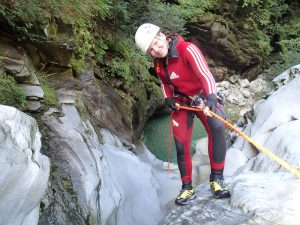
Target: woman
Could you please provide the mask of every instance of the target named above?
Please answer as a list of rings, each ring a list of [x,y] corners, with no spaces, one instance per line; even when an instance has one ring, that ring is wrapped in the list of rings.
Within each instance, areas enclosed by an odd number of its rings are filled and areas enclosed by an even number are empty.
[[[221,122],[211,116],[208,109],[221,115],[221,111],[217,103],[217,93],[215,81],[199,48],[192,43],[184,41],[182,37],[178,35],[167,35],[160,31],[159,27],[153,24],[145,23],[140,26],[136,32],[135,37],[135,41],[137,45],[144,53],[149,52],[154,58],[154,64],[156,72],[161,82],[162,91],[165,97],[166,104],[174,111],[172,114],[173,132],[177,151],[177,160],[182,182],[182,188],[174,203],[180,205],[184,205],[196,197],[192,184],[192,163],[190,151],[194,114],[200,119],[204,126],[208,135],[208,150],[211,168],[210,182],[210,186],[215,198],[226,198],[230,196],[230,193],[224,182],[223,173],[226,150],[226,146],[224,126]],[[191,97],[199,96],[200,92],[206,98],[205,109],[200,112],[193,112],[185,110],[178,110],[176,104],[192,105]]]

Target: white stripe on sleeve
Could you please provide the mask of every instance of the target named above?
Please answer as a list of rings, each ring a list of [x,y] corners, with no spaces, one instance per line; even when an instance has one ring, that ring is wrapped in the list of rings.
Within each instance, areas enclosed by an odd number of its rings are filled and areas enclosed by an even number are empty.
[[[187,49],[193,58],[200,73],[205,79],[208,85],[208,92],[211,93],[216,93],[216,87],[214,78],[206,64],[199,50],[194,44],[190,44]]]

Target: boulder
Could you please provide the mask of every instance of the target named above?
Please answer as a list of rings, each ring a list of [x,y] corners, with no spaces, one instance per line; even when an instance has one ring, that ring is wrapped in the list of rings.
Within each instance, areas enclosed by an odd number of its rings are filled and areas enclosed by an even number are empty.
[[[43,115],[43,119],[47,151],[51,158],[56,171],[55,176],[61,179],[53,179],[51,183],[51,190],[58,190],[53,193],[49,193],[48,203],[45,207],[41,225],[54,221],[58,224],[84,224],[85,220],[92,224],[117,224],[121,225],[136,224],[152,225],[158,223],[166,214],[167,203],[174,199],[180,188],[180,182],[178,176],[174,175],[169,176],[163,167],[163,163],[155,159],[153,155],[140,143],[134,145],[126,140],[116,136],[103,127],[96,133],[95,128],[88,119],[81,116],[76,106],[70,102],[66,104],[62,104],[62,115],[58,117],[55,113]]]
[[[39,82],[35,74],[35,70],[30,60],[25,51],[22,47],[18,46],[19,47],[14,47],[8,44],[1,43],[0,46],[1,63],[8,74],[12,75],[16,80],[19,83],[26,84],[39,85]]]
[[[226,158],[224,176],[225,174],[225,181],[228,185],[231,192],[231,199],[214,199],[209,189],[209,185],[205,183],[196,188],[196,193],[197,197],[186,207],[179,207],[173,206],[172,210],[166,218],[160,222],[161,225],[172,224],[202,224],[206,225],[213,224],[262,224],[266,225],[277,224],[286,225],[295,224],[300,224],[300,207],[298,207],[300,192],[300,183],[299,178],[283,167],[277,162],[271,159],[268,155],[251,145],[241,137],[239,136],[233,145],[228,151]],[[300,103],[298,97],[300,94],[300,77],[298,76],[272,94],[265,100],[260,101],[255,105],[253,121],[248,124],[243,131],[256,142],[262,145],[269,151],[273,153],[295,168],[300,168],[300,154],[299,149],[300,141]]]
[[[0,108],[0,167],[1,171],[0,178],[0,224],[6,224],[15,225],[19,224],[26,225],[37,225],[39,218],[40,203],[46,191],[50,169],[49,159],[40,153],[41,145],[41,135],[38,129],[36,121],[31,117],[12,107],[1,105]]]

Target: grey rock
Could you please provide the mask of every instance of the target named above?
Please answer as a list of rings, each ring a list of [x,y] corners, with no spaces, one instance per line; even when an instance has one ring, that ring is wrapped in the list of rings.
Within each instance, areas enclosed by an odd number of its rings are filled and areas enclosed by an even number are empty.
[[[297,76],[299,76],[300,74],[300,64],[298,64],[288,69],[279,75],[275,77],[272,81],[274,82],[277,87],[278,88],[286,84]]]
[[[171,206],[171,210],[168,216],[160,222],[160,225],[171,224],[177,225],[196,224],[212,224],[217,225],[232,224],[240,224],[247,225],[256,224],[269,225],[273,224],[288,225],[296,225],[300,224],[300,208],[298,204],[300,200],[300,182],[298,178],[262,151],[256,148],[251,145],[241,137],[238,137],[236,141],[228,151],[225,164],[225,180],[231,191],[231,196],[230,200],[215,200],[209,191],[209,184],[204,184],[196,188],[197,198],[187,206],[183,207]],[[300,154],[299,150],[300,142],[300,103],[298,97],[300,94],[300,77],[296,77],[271,95],[268,99],[259,102],[254,109],[255,116],[253,122],[249,122],[243,132],[266,149],[282,159],[289,164],[295,169],[300,167]]]
[[[59,89],[57,93],[58,93],[59,102],[65,104],[75,104],[76,98],[77,98],[76,91],[70,90]]]
[[[232,180],[231,186],[232,188],[232,194],[230,204],[233,208],[237,208],[242,209],[242,211],[253,215],[252,220],[256,221],[256,224],[269,224],[292,225],[300,224],[300,209],[299,205],[300,195],[300,181],[292,175],[288,173],[268,173],[260,172],[258,173],[249,172],[241,174]]]
[[[49,205],[45,208],[45,212],[42,218],[45,224],[56,221],[60,224],[73,224],[76,218],[79,221],[91,221],[90,224],[118,224],[122,225],[135,224],[153,225],[158,223],[165,215],[166,204],[175,197],[180,188],[180,184],[178,177],[168,178],[167,172],[163,170],[163,164],[154,159],[150,155],[142,144],[128,146],[128,142],[124,142],[106,129],[102,129],[97,133],[89,120],[82,120],[74,104],[62,104],[63,116],[56,118],[55,115],[49,114],[44,116],[43,120],[47,128],[45,137],[52,152],[52,159],[53,163],[57,169],[57,173],[69,178],[71,193],[75,193],[76,199],[64,198],[63,196],[68,194],[60,194],[62,201],[58,204],[54,198],[50,198]],[[78,208],[67,208],[68,205],[73,205]],[[72,217],[68,216],[70,213],[77,216]]]
[[[0,178],[0,224],[19,225],[17,224],[30,225],[34,225],[38,224],[40,203],[46,190],[50,169],[49,159],[40,153],[41,145],[41,135],[38,129],[36,121],[31,117],[12,107],[0,105],[0,167],[1,171]]]
[[[27,100],[26,105],[26,111],[30,111],[32,112],[37,111],[41,108],[42,104],[39,102],[41,101]]]
[[[227,150],[225,163],[224,174],[226,176],[234,176],[237,171],[247,163],[249,159],[248,159],[244,153],[244,152],[241,151],[232,147],[231,148]]]
[[[231,84],[227,81],[222,81],[220,84],[220,86],[226,88],[224,89],[228,89],[230,85]]]
[[[239,79],[238,82],[241,88],[245,88],[249,87],[250,83],[248,79]]]
[[[244,212],[238,208],[234,208],[230,206],[229,199],[220,200],[214,199],[207,184],[203,184],[196,188],[196,199],[192,201],[186,206],[176,206],[175,204],[171,203],[173,207],[168,216],[159,223],[159,225],[196,225],[200,224],[207,225],[222,225],[245,224],[256,224],[253,222],[251,222],[252,213]]]
[[[300,142],[300,125],[299,121],[300,115],[300,103],[298,97],[300,94],[300,77],[297,77],[278,90],[256,108],[255,112],[256,118],[252,128],[251,127],[252,138],[259,143],[263,145],[268,149],[296,166],[300,166],[300,155],[296,153]],[[280,168],[278,164],[269,160],[265,154],[261,153],[257,156],[257,160],[253,162],[253,170],[258,171],[276,171]]]
[[[234,83],[238,82],[239,76],[237,75],[233,75],[229,77],[228,79],[232,84],[236,84]]]
[[[250,86],[249,84],[249,88],[250,92],[255,94],[261,92],[262,90],[266,90],[266,81],[262,80],[264,79],[259,78],[258,79],[251,81]]]
[[[35,70],[26,53],[24,49],[20,47],[15,48],[15,47],[5,44],[1,44],[0,49],[0,53],[2,56],[1,60],[2,64],[6,71],[10,74],[16,79],[18,83],[24,83],[36,85],[40,84],[35,74]]]
[[[43,99],[44,97],[44,93],[43,89],[39,86],[35,86],[24,84],[20,84],[20,86],[23,90],[26,97],[26,98],[37,99]]]
[[[241,88],[240,90],[242,94],[245,98],[247,98],[251,97],[251,93],[250,93],[249,89],[245,88]]]

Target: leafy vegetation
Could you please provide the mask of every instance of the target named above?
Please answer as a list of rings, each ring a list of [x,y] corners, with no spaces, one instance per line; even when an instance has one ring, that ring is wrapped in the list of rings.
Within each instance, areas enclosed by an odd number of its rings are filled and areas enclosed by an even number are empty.
[[[294,65],[300,64],[300,10],[299,3],[293,2],[295,3],[290,4],[288,9],[286,11],[286,17],[274,25],[273,30],[274,37],[276,37],[275,41],[275,45],[278,49],[277,50],[278,54],[271,55],[268,60],[271,65],[267,75],[272,79],[275,76]]]
[[[148,70],[151,64],[147,58],[136,48],[133,37],[136,29],[142,22],[150,22],[184,35],[188,32],[184,26],[187,21],[197,21],[200,17],[210,15],[218,15],[226,25],[229,21],[238,24],[238,29],[252,35],[248,35],[249,40],[256,43],[257,51],[266,56],[273,52],[272,40],[277,37],[276,45],[280,46],[280,51],[285,54],[292,49],[299,49],[299,33],[300,29],[299,4],[286,0],[279,1],[275,0],[201,0],[149,0],[145,1],[133,0],[50,0],[46,1],[32,0],[20,0],[12,1],[6,0],[0,2],[0,15],[4,29],[13,30],[15,35],[20,39],[27,39],[40,42],[51,41],[57,42],[66,40],[74,43],[76,47],[74,54],[70,62],[73,67],[78,73],[85,68],[85,58],[90,57],[95,59],[97,64],[101,66],[103,75],[123,80],[129,86],[134,80],[149,81]],[[60,24],[66,24],[69,31],[62,30]]]
[[[27,39],[38,42],[51,41],[56,41],[60,39],[56,36],[58,32],[52,24],[59,23],[70,24],[72,31],[72,37],[70,37],[77,46],[75,56],[72,62],[78,70],[83,69],[78,67],[82,65],[82,60],[93,50],[94,37],[90,32],[93,27],[97,26],[95,18],[102,19],[106,18],[109,15],[111,7],[111,0],[87,0],[83,1],[79,0],[51,0],[47,1],[31,0],[24,0],[8,1],[9,0],[0,2],[0,15],[7,26],[14,31],[15,36],[20,39]],[[54,36],[49,36],[48,32],[50,32]]]
[[[291,50],[297,50],[297,52],[300,52],[300,8],[295,8],[298,9],[293,11],[289,10],[287,12],[290,16],[285,20],[281,23],[275,25],[274,33],[278,35],[279,38],[278,43],[281,47],[281,51],[284,52]]]
[[[46,1],[32,0],[21,0],[11,1],[7,0],[1,2],[0,7],[0,15],[6,19],[6,22],[12,26],[12,28],[16,28],[16,31],[24,31],[28,34],[29,29],[33,27],[37,23],[42,22],[41,20],[59,19],[68,24],[79,24],[90,25],[93,23],[91,19],[97,16],[101,18],[105,18],[109,13],[110,8],[111,9],[111,0],[87,0],[83,1],[77,0],[50,0]],[[18,23],[19,19],[21,19],[26,23],[22,24]]]
[[[239,10],[242,15],[244,15],[248,23],[248,25],[255,26],[265,26],[270,24],[279,19],[288,8],[288,6],[284,1],[270,0],[239,0]]]
[[[44,104],[48,106],[51,106],[58,107],[59,105],[58,99],[53,88],[50,87],[47,83],[45,77],[44,79],[44,74],[40,73],[37,74],[37,75],[39,82],[40,80],[40,85],[44,92]]]
[[[25,96],[22,90],[18,85],[13,77],[6,75],[4,71],[0,70],[0,104],[2,104],[16,107],[21,109],[25,107],[26,105],[26,101]]]
[[[178,3],[180,4],[172,6],[178,11],[179,11],[182,16],[187,20],[193,21],[197,21],[197,19],[206,13],[210,10],[217,6],[221,1],[219,0],[179,0]]]

